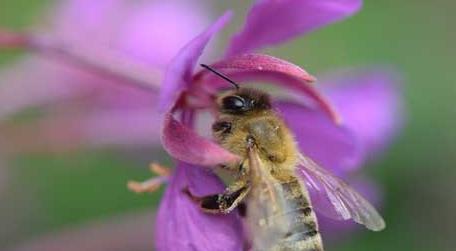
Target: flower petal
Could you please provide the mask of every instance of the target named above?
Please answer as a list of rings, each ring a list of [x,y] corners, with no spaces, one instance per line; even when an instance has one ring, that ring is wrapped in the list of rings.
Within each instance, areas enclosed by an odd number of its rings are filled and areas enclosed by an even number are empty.
[[[249,11],[246,22],[242,30],[232,38],[231,43],[227,52],[229,56],[242,53],[251,52],[266,46],[275,45],[286,41],[290,39],[310,32],[316,29],[337,21],[341,20],[356,13],[362,7],[362,0],[283,0],[279,1],[275,0],[259,0]]]
[[[350,131],[343,127],[334,124],[319,111],[298,104],[287,102],[277,102],[275,105],[294,134],[300,149],[303,153],[325,168],[329,169],[334,173],[339,175],[359,165],[362,159],[362,155],[356,139]]]
[[[164,147],[170,155],[179,160],[194,164],[205,166],[215,166],[219,164],[223,164],[240,160],[237,156],[231,153],[215,143],[198,135],[197,133],[173,118],[172,114],[165,114],[164,125],[162,136],[162,142]]]
[[[209,22],[209,12],[205,5],[194,2],[177,0],[159,1],[100,0],[95,1],[89,0],[67,0],[60,4],[56,10],[56,16],[54,22],[54,31],[58,37],[88,46],[105,46],[125,52],[137,61],[145,61],[154,65],[164,67],[183,45],[201,31]],[[92,38],[87,41],[87,37]]]
[[[360,140],[366,153],[372,155],[386,147],[403,123],[403,116],[400,92],[397,85],[398,81],[398,77],[392,71],[372,70],[360,70],[356,71],[350,71],[332,75],[321,81],[330,100],[334,102],[340,112],[347,127],[351,129],[357,136]]]
[[[79,76],[77,72],[66,66],[34,57],[30,57],[23,60],[18,64],[2,70],[0,74],[2,81],[0,88],[0,121],[10,115],[30,107],[43,105],[47,103],[59,101],[82,95],[87,94],[88,90],[85,86],[78,83],[80,81],[87,80],[85,75]]]
[[[338,115],[330,104],[311,83],[316,79],[298,66],[283,60],[270,56],[262,54],[243,54],[241,55],[226,59],[212,64],[213,67],[238,82],[251,80],[260,81],[268,81],[281,87],[287,87],[287,88],[311,98],[325,112],[337,123],[341,122]],[[212,73],[206,70],[203,70],[195,76],[195,81],[200,81],[210,92],[216,89],[226,87],[226,83]]]
[[[87,0],[66,0],[58,3],[53,11],[54,16],[53,23],[53,30],[60,37],[64,37],[70,40],[86,44],[90,44],[90,41],[84,40],[88,35],[97,42],[108,42],[112,37],[114,29],[118,29],[119,25],[115,25],[118,21],[122,20],[122,14],[126,14],[131,3],[124,0],[101,0],[94,2]]]
[[[209,15],[210,11],[204,5],[197,2],[185,1],[168,0],[166,1],[140,1],[129,4],[126,12],[123,16],[125,21],[119,24],[115,22],[112,23],[120,26],[118,34],[119,38],[119,47],[129,55],[142,61],[146,61],[155,65],[162,66],[166,66],[169,62],[185,44],[194,37],[210,23]]]
[[[243,232],[241,223],[236,212],[226,215],[218,215],[203,213],[199,207],[185,194],[181,191],[187,187],[194,194],[198,196],[213,194],[223,191],[224,186],[220,179],[211,172],[200,167],[184,163],[179,163],[175,173],[171,179],[160,205],[156,220],[155,237],[156,249],[159,251],[177,251],[186,250],[209,251],[237,251],[242,250],[243,242]]]
[[[216,21],[216,22],[195,38],[179,51],[177,55],[171,62],[165,74],[159,100],[159,109],[166,112],[172,109],[180,95],[188,88],[191,83],[193,75],[193,71],[196,64],[207,44],[213,35],[221,29],[228,22],[232,15],[231,12],[227,12]]]
[[[123,0],[99,0],[95,1],[89,0],[69,0],[59,2],[54,11],[55,14],[53,22],[53,32],[55,35],[68,41],[72,41],[76,43],[81,43],[85,45],[104,43],[109,42],[112,37],[113,31],[117,27],[116,20],[120,18],[121,11],[125,8]]]

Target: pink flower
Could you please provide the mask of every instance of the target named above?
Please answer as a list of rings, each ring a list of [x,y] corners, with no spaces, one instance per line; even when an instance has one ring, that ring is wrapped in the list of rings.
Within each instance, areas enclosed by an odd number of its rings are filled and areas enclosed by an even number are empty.
[[[389,73],[380,71],[361,71],[339,76],[335,79],[327,79],[328,85],[322,84],[325,89],[320,92],[311,82],[315,79],[302,69],[288,62],[266,55],[253,53],[261,48],[281,43],[353,14],[361,7],[361,1],[265,1],[256,2],[249,12],[244,28],[233,37],[224,56],[211,65],[239,83],[252,80],[258,83],[268,82],[288,92],[296,98],[286,100],[276,99],[274,105],[296,136],[300,150],[315,161],[340,176],[347,177],[349,172],[359,168],[366,158],[376,153],[390,138],[399,124],[397,115],[398,97]],[[214,108],[214,94],[228,86],[225,82],[206,70],[194,70],[209,40],[231,19],[229,11],[202,33],[187,44],[172,61],[165,75],[160,94],[160,108],[164,115],[162,137],[163,146],[178,162],[174,175],[170,181],[158,213],[155,233],[157,250],[241,250],[246,241],[236,213],[223,216],[208,215],[198,210],[197,206],[180,191],[187,186],[193,194],[200,195],[214,194],[220,191],[221,183],[216,176],[211,176],[208,168],[236,160],[237,157],[196,133],[195,124],[201,110]],[[338,114],[321,93],[327,93],[329,100],[333,101],[342,118],[341,126]],[[211,185],[218,182],[219,186]]]
[[[133,146],[149,144],[159,130],[156,125],[162,126],[161,137],[164,148],[178,161],[158,211],[155,235],[156,250],[243,250],[245,238],[237,213],[219,216],[205,214],[181,191],[186,186],[196,195],[212,194],[221,191],[224,185],[210,168],[239,158],[197,133],[196,124],[202,111],[212,109],[215,94],[227,84],[205,70],[194,70],[209,41],[230,20],[231,12],[226,14],[184,46],[170,62],[170,57],[191,34],[184,33],[186,39],[173,37],[181,31],[194,31],[199,24],[186,21],[171,22],[172,27],[164,27],[162,21],[183,17],[176,12],[149,8],[168,34],[168,38],[158,41],[156,32],[148,35],[142,31],[149,31],[148,7],[129,6],[122,0],[97,1],[94,8],[85,8],[93,1],[73,0],[57,19],[57,29],[47,37],[35,36],[24,43],[34,51],[72,63],[71,66],[51,63],[40,58],[32,58],[21,76],[11,73],[9,83],[0,93],[6,95],[0,99],[6,104],[0,112],[0,118],[25,107],[61,100],[75,99],[70,104],[78,103],[76,98],[88,96],[97,109],[68,117],[54,113],[52,121],[44,120],[39,123],[43,137],[59,139],[73,134],[73,139],[89,145],[127,143]],[[242,84],[251,80],[270,83],[289,96],[287,99],[275,99],[273,104],[295,135],[301,151],[323,166],[340,176],[349,178],[349,173],[360,167],[368,157],[374,156],[391,139],[400,123],[398,119],[398,96],[389,72],[376,71],[353,71],[320,81],[321,91],[312,82],[316,79],[299,67],[278,58],[256,53],[262,48],[283,43],[289,40],[350,16],[358,11],[362,4],[361,0],[326,0],[322,1],[300,0],[258,0],[249,11],[244,27],[231,40],[223,56],[210,65]],[[80,13],[85,13],[80,26],[84,28],[84,37],[68,33],[72,29],[74,20],[80,21]],[[4,38],[4,44],[23,44],[13,36]],[[167,69],[157,93],[157,80],[165,64]],[[126,83],[142,87],[142,90],[123,88],[120,84]],[[62,40],[75,47],[60,47],[57,42]],[[154,66],[158,71],[151,73],[143,66]],[[42,82],[37,89],[36,79],[55,80]],[[118,28],[119,18],[127,18],[122,26]],[[34,81],[24,77],[30,70]],[[14,91],[19,82],[25,85]],[[108,43],[115,53],[105,48]],[[59,133],[60,128],[67,128],[63,133]],[[75,127],[75,121],[84,121]],[[154,109],[158,104],[160,113]],[[179,27],[185,23],[189,27]]]
[[[143,146],[157,143],[159,129],[157,125],[155,104],[162,73],[170,60],[185,43],[205,27],[209,21],[209,11],[202,5],[195,5],[188,2],[175,0],[169,1],[85,0],[65,0],[55,7],[52,13],[50,25],[44,28],[35,28],[36,33],[28,34],[29,38],[21,40],[18,37],[0,30],[0,47],[19,45],[24,46],[24,40],[32,40],[30,49],[37,53],[25,57],[15,64],[1,71],[2,84],[0,86],[0,121],[5,121],[11,116],[26,109],[38,107],[45,111],[45,116],[19,128],[17,126],[4,128],[0,134],[10,140],[6,151],[45,150],[65,149],[83,146],[129,145],[133,144]],[[132,82],[142,87],[136,89]],[[34,131],[30,137],[24,137]],[[43,142],[50,144],[43,147]]]

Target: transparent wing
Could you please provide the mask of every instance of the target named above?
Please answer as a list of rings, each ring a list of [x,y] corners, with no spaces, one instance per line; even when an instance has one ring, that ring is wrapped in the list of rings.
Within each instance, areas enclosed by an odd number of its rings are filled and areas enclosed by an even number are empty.
[[[343,220],[353,219],[357,223],[364,225],[369,229],[375,231],[379,231],[385,228],[385,223],[383,219],[373,206],[357,192],[342,180],[321,167],[309,158],[302,155],[299,158],[300,165],[297,172],[306,179],[306,183],[312,198],[316,210],[324,215],[334,219]]]
[[[287,214],[282,213],[287,211],[287,204],[284,199],[282,187],[277,185],[274,179],[267,170],[271,169],[265,166],[272,164],[267,161],[263,161],[260,157],[257,148],[252,146],[248,150],[248,161],[250,176],[251,187],[249,193],[249,198],[247,206],[247,216],[246,221],[252,234],[252,246],[253,250],[268,250],[272,247],[276,246],[287,232],[290,227],[290,221]]]
[[[265,166],[272,163],[262,161],[256,148],[256,147],[248,148],[248,161],[250,176],[251,188],[250,192],[252,199],[250,204],[255,205],[259,207],[254,210],[256,215],[260,218],[269,218],[273,215],[285,209],[286,204],[283,198],[283,192],[280,186],[276,186],[277,182],[270,174],[267,170],[271,169]]]

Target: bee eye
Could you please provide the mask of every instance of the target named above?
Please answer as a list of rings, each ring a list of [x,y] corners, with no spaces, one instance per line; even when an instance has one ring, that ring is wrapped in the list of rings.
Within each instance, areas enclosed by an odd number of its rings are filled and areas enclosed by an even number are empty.
[[[246,104],[245,100],[241,97],[237,96],[229,96],[225,98],[224,98],[222,102],[223,109],[227,110],[236,111],[241,111],[245,109],[246,108]]]

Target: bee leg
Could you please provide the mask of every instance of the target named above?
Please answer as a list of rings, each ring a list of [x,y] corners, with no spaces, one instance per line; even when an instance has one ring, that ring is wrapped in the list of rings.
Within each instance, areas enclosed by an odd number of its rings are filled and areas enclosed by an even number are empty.
[[[201,209],[205,212],[217,214],[215,213],[221,213],[218,201],[221,194],[216,194],[199,197],[194,195],[189,191],[188,187],[184,188],[183,192],[191,199],[196,203],[198,204]]]
[[[235,209],[249,191],[249,187],[245,186],[233,191],[228,188],[224,193],[218,194],[209,195],[200,197],[194,195],[190,192],[188,188],[186,188],[182,191],[186,194],[194,201],[199,204],[200,208],[205,212],[212,213],[216,214],[217,213],[227,214],[228,213]]]
[[[223,213],[228,213],[235,209],[243,200],[250,190],[250,188],[246,183],[245,185],[235,190],[231,190],[230,188],[226,189],[229,191],[223,194],[221,198],[222,203]]]

